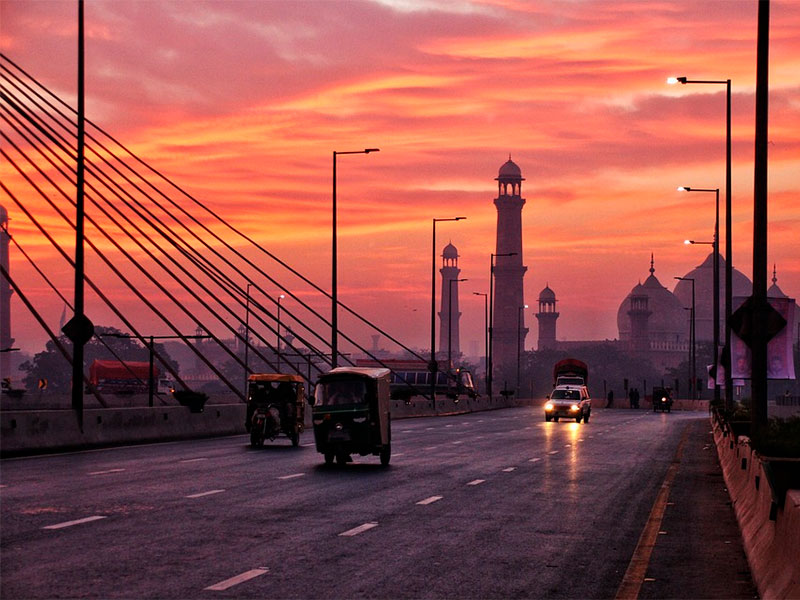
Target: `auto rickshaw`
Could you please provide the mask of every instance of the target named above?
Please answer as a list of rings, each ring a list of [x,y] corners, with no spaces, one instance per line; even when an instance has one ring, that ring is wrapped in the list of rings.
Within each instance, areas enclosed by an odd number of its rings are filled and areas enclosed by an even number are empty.
[[[370,454],[379,456],[382,465],[389,465],[391,453],[390,410],[390,370],[383,368],[349,367],[338,367],[319,377],[315,390],[313,409],[313,425],[317,451],[323,454],[326,464],[332,464],[335,458],[340,465],[349,462],[353,453],[363,456]]]
[[[291,441],[293,446],[298,446],[300,433],[304,430],[305,390],[303,378],[296,374],[256,373],[248,376],[247,407],[245,426],[250,435],[251,445],[255,447],[263,446],[265,439],[273,440],[280,434],[286,435]]]
[[[653,411],[671,412],[671,407],[673,403],[672,396],[671,397],[672,392],[671,388],[653,387]]]

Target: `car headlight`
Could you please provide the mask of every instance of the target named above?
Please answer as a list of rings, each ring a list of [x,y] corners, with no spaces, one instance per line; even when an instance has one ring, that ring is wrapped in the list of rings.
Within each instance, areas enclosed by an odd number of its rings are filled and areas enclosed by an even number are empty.
[[[571,410],[571,411],[575,411],[579,410],[579,409],[578,405],[574,404],[570,406]]]
[[[553,404],[549,402],[545,404],[545,407],[544,407],[546,411],[552,411],[553,409]]]

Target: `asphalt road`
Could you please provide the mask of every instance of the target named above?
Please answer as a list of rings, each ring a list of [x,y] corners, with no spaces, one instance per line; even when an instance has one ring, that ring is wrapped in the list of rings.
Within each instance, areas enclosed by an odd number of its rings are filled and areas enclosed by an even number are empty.
[[[614,598],[685,431],[708,417],[694,413],[657,414],[644,411],[595,410],[589,423],[545,423],[540,409],[520,408],[449,417],[402,420],[392,423],[393,456],[389,468],[381,467],[377,457],[356,457],[352,464],[325,466],[309,432],[303,433],[299,449],[282,437],[261,449],[251,449],[245,436],[121,448],[2,461],[0,475],[0,597],[5,598],[572,598]]]

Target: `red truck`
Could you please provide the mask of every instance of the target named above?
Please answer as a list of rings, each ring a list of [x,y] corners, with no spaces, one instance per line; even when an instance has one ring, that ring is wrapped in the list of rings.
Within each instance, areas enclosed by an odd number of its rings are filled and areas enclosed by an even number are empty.
[[[98,391],[123,395],[142,393],[148,393],[150,364],[146,362],[107,360],[96,360],[91,363],[89,370],[89,381]],[[154,384],[158,384],[159,369],[154,365],[153,370]]]
[[[556,363],[553,370],[553,386],[565,385],[588,386],[588,367],[586,363],[577,359],[571,358],[566,358]]]

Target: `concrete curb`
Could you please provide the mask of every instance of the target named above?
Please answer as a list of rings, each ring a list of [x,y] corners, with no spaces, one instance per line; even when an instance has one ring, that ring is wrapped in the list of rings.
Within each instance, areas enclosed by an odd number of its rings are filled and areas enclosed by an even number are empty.
[[[742,534],[745,550],[755,583],[762,598],[800,598],[800,503],[800,490],[788,490],[782,507],[775,502],[764,468],[764,461],[750,446],[748,437],[740,436],[735,440],[732,432],[726,431],[712,419],[714,438],[724,477]]]

